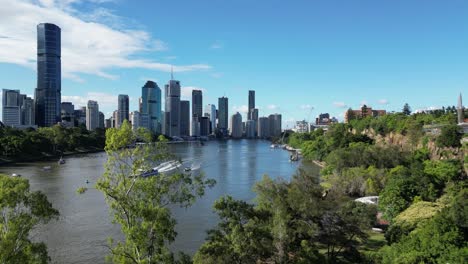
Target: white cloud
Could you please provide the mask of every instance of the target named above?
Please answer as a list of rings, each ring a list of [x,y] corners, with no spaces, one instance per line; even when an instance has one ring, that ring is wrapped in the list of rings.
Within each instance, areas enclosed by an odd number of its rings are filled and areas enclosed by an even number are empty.
[[[223,47],[222,43],[218,40],[214,42],[210,47],[212,49],[219,49],[223,48]]]
[[[271,104],[267,106],[267,109],[271,110],[275,111],[273,110],[278,110],[279,108],[279,106],[272,104]]]
[[[345,108],[348,106],[343,102],[335,102],[332,104],[336,107],[341,108]]]
[[[214,78],[218,79],[222,77],[223,75],[223,73],[215,73],[217,72],[213,73],[210,75]]]
[[[390,102],[386,99],[382,99],[378,100],[378,103],[382,105],[388,105],[389,103]]]
[[[60,1],[42,0],[39,4],[32,0],[18,0],[14,1],[2,1],[0,12],[0,62],[16,64],[35,69],[36,65],[36,24],[46,22],[53,23],[61,27],[62,55],[62,76],[82,83],[82,74],[89,74],[111,79],[118,79],[117,75],[109,73],[110,70],[118,68],[141,68],[166,72],[170,72],[173,65],[173,72],[195,71],[211,69],[211,66],[205,64],[177,65],[162,63],[138,57],[138,53],[166,50],[168,46],[163,41],[155,39],[146,31],[135,29],[121,28],[112,24],[108,19],[112,14],[106,11],[101,11],[88,18],[72,8],[72,5],[85,0],[64,0]],[[103,2],[103,0],[86,0],[95,3]]]
[[[181,95],[182,99],[187,100],[191,100],[192,95],[192,91],[195,90],[201,90],[203,95],[207,92],[207,90],[203,88],[199,87],[191,86],[187,86],[185,87],[181,87]]]
[[[314,108],[314,107],[308,104],[304,104],[306,105],[302,105],[299,107],[303,110],[313,110]]]
[[[239,106],[235,105],[232,108],[232,109],[234,112],[238,112],[242,114],[247,114],[248,112],[248,107],[247,105],[243,105]]]
[[[100,109],[107,108],[116,108],[116,107],[118,103],[118,97],[117,95],[98,92],[88,92],[85,96],[81,96],[73,95],[69,96],[65,95],[62,95],[62,102],[71,102],[75,105],[75,109],[76,108],[84,106],[88,106],[87,105],[88,100],[93,100],[98,102]]]

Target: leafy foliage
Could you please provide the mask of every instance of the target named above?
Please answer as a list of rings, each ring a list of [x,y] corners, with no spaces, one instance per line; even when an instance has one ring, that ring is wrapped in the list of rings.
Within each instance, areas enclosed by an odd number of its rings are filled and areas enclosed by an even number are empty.
[[[119,224],[125,237],[125,241],[115,241],[111,238],[109,246],[111,253],[108,259],[115,263],[175,263],[175,257],[168,246],[175,238],[177,234],[175,230],[176,222],[171,213],[169,206],[189,207],[199,197],[204,195],[205,189],[214,185],[214,181],[205,179],[202,173],[196,175],[179,173],[169,174],[160,174],[156,176],[145,178],[138,176],[143,171],[147,171],[157,164],[174,158],[168,152],[165,144],[157,143],[150,143],[151,135],[143,130],[134,132],[126,119],[119,129],[108,129],[106,133],[106,145],[105,149],[109,159],[105,165],[105,173],[95,185],[104,195],[111,209],[114,223]],[[134,144],[138,140],[146,140],[146,144]]]
[[[0,209],[1,213],[0,222],[0,263],[47,263],[50,259],[47,252],[47,248],[44,243],[31,241],[30,236],[31,232],[40,224],[44,224],[57,217],[59,213],[52,206],[43,193],[39,192],[30,192],[29,180],[16,177],[9,177],[4,175],[0,175]]]

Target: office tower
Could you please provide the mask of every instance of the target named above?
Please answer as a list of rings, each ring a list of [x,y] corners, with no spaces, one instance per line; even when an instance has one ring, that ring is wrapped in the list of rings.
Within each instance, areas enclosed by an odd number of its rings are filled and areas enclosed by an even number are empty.
[[[256,121],[255,122],[255,132],[256,136],[258,134],[257,127],[258,122],[259,112],[257,108],[253,108],[255,109],[251,109],[250,114],[250,120]]]
[[[281,135],[282,131],[282,118],[281,114],[273,114],[269,116],[269,122],[270,136],[273,137],[277,137]]]
[[[74,110],[75,126],[79,126],[83,124],[86,125],[86,107],[82,107],[79,109]]]
[[[180,135],[183,136],[190,136],[190,102],[188,101],[182,101],[181,99],[180,104]]]
[[[251,139],[255,138],[256,130],[255,126],[256,122],[253,120],[247,120],[246,122],[246,126],[245,133],[247,138]]]
[[[203,102],[202,91],[200,90],[193,90],[192,93],[192,135],[195,136],[200,136],[200,119],[203,115]]]
[[[255,108],[255,91],[253,90],[249,90],[249,96],[248,113],[248,120],[253,120],[252,115],[253,108],[254,110]]]
[[[117,127],[120,127],[124,120],[129,120],[129,97],[130,96],[121,94],[119,95],[118,96],[118,122]]]
[[[225,136],[229,135],[228,134],[228,108],[229,110],[228,103],[228,98],[226,97],[222,97],[218,99],[218,128],[221,133]]]
[[[37,26],[37,87],[35,91],[35,120],[38,126],[42,127],[55,125],[61,118],[61,31],[59,27],[53,24],[47,23],[43,23],[38,25]]]
[[[74,116],[75,112],[74,105],[70,102],[62,102],[61,105],[61,122],[66,126],[73,127],[75,124],[75,120]]]
[[[23,100],[21,107],[21,125],[26,126],[33,126],[35,125],[34,106],[34,101],[33,99],[29,97],[25,97]]]
[[[140,112],[140,116],[142,120],[140,120],[140,126],[148,129],[154,133],[158,133],[158,134],[162,132],[162,116],[161,109],[162,105],[161,98],[161,90],[155,82],[151,81],[147,81],[142,88],[141,106]]]
[[[105,116],[103,112],[99,112],[99,119],[98,128],[105,128]]]
[[[2,121],[5,126],[13,126],[13,127],[21,125],[21,115],[20,94],[20,90],[14,90],[2,89]]]
[[[142,97],[139,97],[139,110],[138,110],[141,114],[143,106],[143,101]]]
[[[216,106],[213,104],[208,104],[205,108],[205,116],[209,117],[210,119],[211,126],[210,130],[212,134],[213,133],[215,132],[216,124]]]
[[[105,128],[108,129],[106,128],[111,128],[112,126],[112,118],[107,118],[109,119],[105,119]]]
[[[270,137],[269,120],[267,117],[260,117],[258,123],[257,127],[258,129],[258,137],[264,139],[268,138]]]
[[[458,100],[458,105],[457,109],[458,121],[459,124],[464,123],[464,111],[462,99],[462,94],[460,93]]]
[[[236,114],[232,115],[231,119],[231,123],[230,127],[231,131],[231,136],[234,138],[241,138],[243,133],[242,122],[242,116],[238,111]]]
[[[132,127],[133,130],[135,130],[139,128],[140,126],[140,121],[141,119],[140,112],[136,111],[134,111],[130,113],[130,120]]]
[[[97,102],[95,101],[89,100],[87,104],[86,115],[86,128],[89,130],[94,130],[99,127],[99,107]]]
[[[164,131],[167,136],[174,137],[180,137],[180,101],[181,89],[180,82],[171,78],[168,84],[165,85],[165,131]]]
[[[211,128],[210,125],[210,118],[208,117],[201,117],[199,118],[200,122],[200,136],[208,136],[210,133]]]

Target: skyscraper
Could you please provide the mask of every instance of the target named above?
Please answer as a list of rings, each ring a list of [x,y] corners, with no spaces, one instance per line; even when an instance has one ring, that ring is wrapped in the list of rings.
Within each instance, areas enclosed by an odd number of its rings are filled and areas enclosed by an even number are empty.
[[[218,99],[218,128],[221,133],[225,136],[229,135],[228,134],[228,108],[229,110],[228,103],[228,98],[226,97],[222,97]]]
[[[282,131],[282,118],[281,114],[273,114],[269,116],[269,122],[270,136],[273,137],[277,137],[281,135]]]
[[[67,126],[73,127],[75,122],[73,121],[75,120],[74,115],[75,111],[74,106],[71,102],[62,102],[61,105],[61,122]]]
[[[182,100],[184,101],[180,101],[180,135],[183,136],[190,136],[190,102],[188,101]]]
[[[457,114],[458,118],[458,122],[459,124],[464,123],[464,112],[462,98],[462,94],[460,93],[458,100]]]
[[[254,110],[255,108],[255,91],[253,90],[249,90],[249,96],[248,113],[248,120],[253,120],[252,115],[253,108]]]
[[[242,115],[238,112],[232,116],[231,119],[231,123],[230,127],[231,131],[231,136],[234,138],[241,138],[243,133],[242,119]]]
[[[203,115],[203,100],[202,91],[200,90],[193,90],[192,93],[192,135],[195,136],[200,136],[200,119]]]
[[[213,104],[208,104],[205,108],[205,116],[209,117],[211,124],[211,133],[213,133],[215,132],[216,124],[216,106]]]
[[[99,107],[97,102],[95,101],[89,100],[87,104],[86,115],[86,128],[89,130],[94,130],[99,127],[99,120],[100,122],[99,113]]]
[[[245,128],[246,133],[246,137],[250,139],[251,139],[255,138],[256,130],[255,126],[256,122],[253,120],[247,120],[246,123],[246,130]]]
[[[33,99],[29,97],[25,97],[23,100],[21,107],[21,125],[26,126],[33,126],[35,125],[34,106],[34,101]]]
[[[43,23],[38,25],[37,26],[37,87],[35,91],[35,120],[38,126],[51,126],[60,121],[61,117],[61,31],[59,27],[53,24],[47,23]]]
[[[119,95],[118,96],[118,122],[117,127],[121,127],[120,126],[124,121],[125,120],[129,121],[129,97],[130,96],[121,94]]]
[[[20,90],[14,90],[2,89],[2,121],[5,126],[17,126],[21,125],[21,113],[20,94]]]
[[[259,138],[265,139],[270,137],[269,120],[267,117],[260,117],[258,123],[257,127],[258,135]]]
[[[145,127],[154,133],[161,133],[162,121],[161,106],[162,108],[161,97],[161,90],[155,82],[151,81],[147,81],[142,88],[142,94],[140,106],[141,109],[140,114],[140,126]]]
[[[105,116],[103,112],[99,112],[99,117],[98,128],[105,128]]]
[[[180,99],[181,89],[180,82],[176,80],[171,79],[167,85],[165,85],[165,135],[172,137],[176,137],[180,136]]]
[[[208,136],[210,133],[210,121],[209,117],[208,117],[204,116],[206,117],[201,117],[199,118],[200,126],[200,136]]]
[[[140,117],[140,112],[136,111],[134,111],[130,113],[130,120],[132,127],[133,130],[135,130],[140,127],[140,122],[141,118]]]

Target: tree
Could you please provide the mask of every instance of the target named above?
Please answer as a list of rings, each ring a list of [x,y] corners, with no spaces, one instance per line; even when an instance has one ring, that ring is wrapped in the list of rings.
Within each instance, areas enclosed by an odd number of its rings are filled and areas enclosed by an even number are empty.
[[[0,175],[0,209],[1,213],[0,220],[0,263],[47,263],[50,259],[47,252],[47,248],[45,244],[41,242],[32,242],[30,239],[31,232],[40,224],[44,224],[57,217],[59,213],[52,206],[43,193],[39,192],[30,192],[29,180],[16,177],[9,177],[4,175]]]
[[[442,127],[441,133],[438,137],[436,141],[437,145],[440,147],[452,147],[456,148],[461,146],[461,140],[463,135],[460,131],[460,129],[457,125],[453,124]]]
[[[142,172],[147,171],[161,162],[176,158],[169,154],[165,144],[157,143],[150,143],[151,135],[146,131],[133,131],[128,121],[126,119],[119,129],[111,128],[106,131],[106,144],[105,149],[109,159],[105,165],[105,173],[98,181],[96,186],[104,195],[113,215],[113,222],[119,224],[125,237],[124,241],[114,242],[111,237],[109,247],[111,252],[109,259],[115,263],[174,263],[174,255],[168,247],[174,240],[177,234],[175,230],[176,222],[171,213],[170,206],[188,207],[199,197],[204,195],[205,188],[213,186],[215,181],[205,179],[204,174],[186,174],[182,173],[162,174],[146,178],[139,176]],[[134,144],[137,138],[146,142],[146,144]]]
[[[412,111],[411,112],[411,108],[408,103],[405,103],[405,104],[402,111],[403,113],[404,114],[408,116],[410,115]]]

